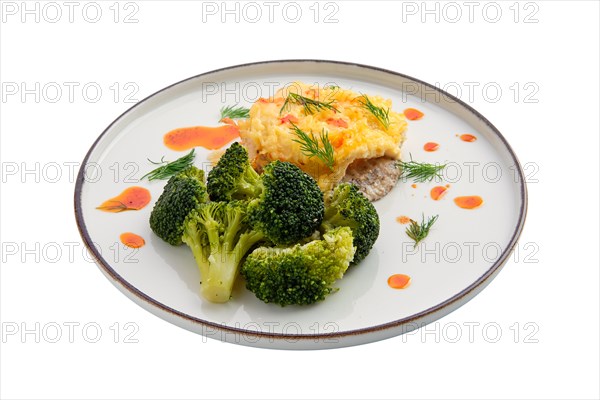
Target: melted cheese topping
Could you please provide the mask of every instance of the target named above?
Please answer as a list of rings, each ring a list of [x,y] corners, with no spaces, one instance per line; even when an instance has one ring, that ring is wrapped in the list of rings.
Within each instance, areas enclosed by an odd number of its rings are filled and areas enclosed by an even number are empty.
[[[281,89],[272,97],[267,99],[261,98],[253,104],[250,110],[250,118],[239,122],[241,138],[255,167],[260,168],[269,162],[275,160],[288,161],[298,166],[316,180],[322,190],[331,189],[343,178],[349,165],[356,160],[384,157],[395,159],[400,158],[400,147],[404,140],[407,123],[403,114],[392,111],[391,100],[369,95],[367,96],[373,104],[384,109],[389,109],[389,126],[387,130],[378,119],[359,102],[362,94],[336,87],[319,88],[301,83],[295,83]],[[299,138],[292,129],[292,123],[305,132],[319,138],[323,131],[327,132],[334,151],[334,165],[332,169],[316,157],[309,157],[301,152],[301,144],[294,142]],[[285,100],[290,92],[325,103],[330,103],[336,110],[323,109],[308,114],[302,105],[289,103],[284,107]]]

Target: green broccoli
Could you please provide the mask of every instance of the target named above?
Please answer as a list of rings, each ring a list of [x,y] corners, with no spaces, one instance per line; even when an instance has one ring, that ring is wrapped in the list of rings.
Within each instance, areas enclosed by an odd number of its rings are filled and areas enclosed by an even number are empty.
[[[247,288],[255,294],[257,298],[267,303],[275,303],[282,306],[311,304],[322,300],[334,290],[332,284],[337,280],[342,278],[354,256],[355,250],[352,243],[352,230],[347,227],[340,227],[327,232],[321,240],[315,240],[303,245],[298,244],[291,247],[259,247],[249,254],[242,267],[241,272],[245,279]]]
[[[354,244],[356,251],[352,264],[356,264],[366,257],[370,251],[378,237],[379,233],[380,225],[379,217],[375,208],[371,202],[358,190],[357,186],[347,183],[341,183],[334,190],[325,196],[325,215],[320,229],[322,233],[340,226],[346,226],[351,228],[354,240]]]
[[[182,240],[191,248],[200,271],[202,281],[200,290],[203,297],[212,302],[226,302],[230,298],[234,282],[239,270],[242,259],[256,243],[263,239],[263,234],[253,230],[246,224],[246,203],[242,201],[232,201],[227,203],[223,202],[214,202],[202,204],[197,208],[191,211],[185,220]]]
[[[209,172],[208,177],[207,189],[212,201],[229,201],[233,199],[238,199],[242,200],[257,197],[262,189],[259,174],[252,167],[249,162],[247,150],[237,142],[234,142],[221,157],[215,167]]]
[[[263,189],[258,197],[250,201],[248,208],[250,223],[255,229],[265,233],[266,237],[277,245],[286,245],[295,243],[304,238],[311,235],[320,226],[324,213],[323,195],[315,180],[296,166],[288,162],[275,161],[268,164],[264,169],[261,179]]]
[[[178,174],[171,177],[165,186],[161,195],[155,204],[150,216],[150,226],[154,233],[169,244],[174,245],[178,245],[182,244],[183,224],[185,219],[190,211],[194,209],[200,204],[208,201],[208,195],[204,182],[204,172],[193,166],[191,166]]]

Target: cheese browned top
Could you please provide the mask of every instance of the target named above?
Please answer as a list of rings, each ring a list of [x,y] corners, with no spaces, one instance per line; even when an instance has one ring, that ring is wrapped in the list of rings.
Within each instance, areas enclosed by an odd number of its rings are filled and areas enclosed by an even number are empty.
[[[323,191],[329,190],[345,177],[348,166],[358,160],[369,160],[383,157],[394,160],[400,158],[400,147],[404,141],[407,124],[404,115],[393,111],[391,100],[368,94],[368,99],[376,106],[389,111],[389,125],[387,129],[361,102],[363,94],[336,87],[323,87],[311,86],[301,83],[295,83],[281,89],[271,98],[261,98],[252,105],[249,118],[239,121],[240,135],[254,166],[259,169],[267,163],[274,160],[289,161],[314,177]],[[292,124],[319,140],[322,132],[326,132],[334,150],[334,164],[331,169],[317,157],[310,157],[302,152],[300,144],[294,141],[299,139],[294,132]],[[288,102],[284,107],[285,100],[290,92],[331,105],[336,109],[326,108],[307,110],[300,104]]]

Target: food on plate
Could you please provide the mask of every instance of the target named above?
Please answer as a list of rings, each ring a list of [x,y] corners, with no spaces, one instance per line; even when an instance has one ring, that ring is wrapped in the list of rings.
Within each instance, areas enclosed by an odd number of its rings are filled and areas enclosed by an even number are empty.
[[[161,195],[155,204],[150,216],[150,226],[153,232],[164,241],[172,245],[178,245],[182,244],[182,236],[184,228],[184,222],[189,212],[208,201],[208,194],[204,182],[204,171],[200,170],[194,166],[192,166],[178,174],[171,177],[165,186]]]
[[[276,161],[267,165],[259,179],[249,164],[246,150],[239,143],[234,143],[225,153],[209,174],[208,184],[211,200],[227,200],[233,198],[250,200],[248,207],[248,218],[252,220],[252,225],[261,229],[269,240],[276,244],[290,244],[310,235],[318,228],[323,218],[324,210],[323,195],[313,179],[297,167],[287,162]]]
[[[380,224],[379,217],[375,208],[371,202],[363,195],[358,190],[357,186],[347,183],[341,183],[332,191],[328,192],[325,198],[325,215],[320,229],[324,233],[329,231],[336,227],[346,226],[352,228],[353,241],[353,245],[356,249],[352,262],[354,264],[358,263],[367,256],[378,237],[380,228]]]
[[[208,301],[225,302],[229,300],[236,277],[241,269],[246,271],[247,286],[261,300],[282,305],[311,303],[324,299],[332,290],[332,284],[342,276],[351,263],[355,264],[369,252],[379,233],[379,220],[374,207],[353,185],[344,183],[329,194],[326,201],[315,180],[290,162],[274,161],[264,166],[260,175],[250,166],[246,150],[238,143],[234,143],[226,151],[208,175],[208,184],[204,184],[204,173],[193,166],[170,178],[150,215],[150,226],[159,237],[172,245],[187,244],[191,249],[201,276],[200,292]]]
[[[423,240],[428,236],[430,230],[437,220],[440,215],[436,215],[432,217],[428,217],[426,222],[424,215],[422,215],[422,219],[420,223],[414,220],[410,219],[410,225],[406,229],[406,233],[414,242],[414,248]]]
[[[391,101],[378,96],[362,94],[335,86],[318,87],[299,83],[294,83],[277,91],[273,97],[259,99],[250,107],[249,118],[238,121],[242,142],[249,152],[252,165],[259,170],[272,161],[277,160],[291,162],[313,177],[323,191],[330,190],[342,180],[354,163],[363,163],[379,159],[397,161],[400,157],[400,148],[404,140],[407,123],[403,114],[393,111]],[[388,163],[372,164],[373,171],[383,167],[386,172],[391,171]],[[385,190],[375,190],[369,197],[373,200]],[[361,184],[370,184],[368,180],[357,180]],[[329,147],[331,158],[326,158]],[[387,184],[384,189],[392,189]]]
[[[96,209],[106,212],[117,213],[128,211],[135,211],[143,209],[150,202],[151,198],[150,192],[145,188],[138,186],[134,186],[126,189],[117,196],[105,201],[100,205]]]
[[[347,182],[356,185],[367,198],[369,201],[375,201],[386,195],[397,183],[401,175],[401,171],[396,160],[384,157],[379,158],[355,160],[348,168],[342,182]]]
[[[146,177],[149,181],[156,180],[163,180],[168,179],[172,176],[186,169],[193,164],[195,157],[195,149],[192,149],[189,153],[171,162],[165,161],[163,156],[159,162],[155,162],[148,159],[149,162],[155,165],[160,165],[160,166],[147,173],[140,178],[141,181]]]
[[[321,239],[313,240],[303,245],[299,244],[289,247],[259,247],[249,255],[243,265],[241,272],[245,279],[247,288],[255,294],[257,298],[267,303],[274,303],[282,306],[291,305],[304,305],[311,304],[324,299],[334,290],[332,286],[335,281],[342,278],[354,256],[355,250],[352,237],[352,230],[347,227],[339,227],[325,233]]]
[[[413,161],[411,154],[410,161],[397,161],[397,167],[401,170],[400,178],[411,179],[415,182],[422,183],[431,181],[436,178],[441,179],[443,170],[446,166],[446,164],[432,164]]]
[[[228,122],[235,119],[248,118],[249,116],[249,109],[235,105],[236,106],[225,106],[220,109],[220,122]]]
[[[262,189],[259,175],[251,166],[248,160],[248,152],[239,143],[234,142],[219,159],[216,165],[209,173],[207,183],[207,189],[212,201],[229,201],[233,199],[245,199],[257,197]]]
[[[253,246],[264,238],[264,234],[259,230],[255,230],[249,225],[247,217],[247,203],[243,201],[232,201],[230,202],[211,202],[203,203],[189,213],[183,225],[183,234],[182,239],[191,249],[200,272],[201,278],[200,290],[203,297],[210,301],[220,303],[228,301],[243,258]]]

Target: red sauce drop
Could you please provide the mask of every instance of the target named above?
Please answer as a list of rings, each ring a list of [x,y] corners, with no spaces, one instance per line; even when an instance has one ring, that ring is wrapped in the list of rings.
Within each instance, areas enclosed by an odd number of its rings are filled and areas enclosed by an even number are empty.
[[[470,134],[463,134],[459,136],[462,141],[469,142],[473,142],[477,140],[478,139],[474,136]]]
[[[116,213],[124,211],[139,210],[145,207],[149,203],[151,198],[150,193],[146,188],[135,186],[125,189],[122,193],[115,197],[107,200],[97,207],[97,209],[107,212],[111,212]]]
[[[395,275],[391,275],[388,279],[388,284],[391,288],[396,289],[403,289],[409,286],[411,281],[411,277],[407,275],[403,274],[393,274]]]
[[[288,122],[296,123],[298,122],[298,118],[291,114],[288,114],[281,118],[280,119],[280,124],[284,124]]]
[[[445,194],[447,190],[447,187],[443,186],[437,186],[433,188],[432,188],[430,192],[430,195],[433,200],[438,200],[442,198]]]
[[[434,142],[427,142],[423,147],[424,150],[428,152],[432,152],[438,150],[439,146],[439,144]]]
[[[329,118],[325,121],[330,125],[335,126],[335,127],[348,128],[348,124],[347,123],[344,119],[340,118]]]
[[[483,199],[479,196],[462,196],[460,197],[456,197],[454,200],[455,204],[459,207],[465,209],[474,209],[480,207],[483,203]]]
[[[145,245],[145,240],[140,236],[136,234],[129,232],[127,232],[120,235],[120,239],[123,244],[128,247],[135,248],[139,248]]]
[[[182,151],[197,147],[203,147],[210,150],[218,149],[224,146],[239,136],[239,128],[235,125],[229,124],[217,127],[210,127],[198,126],[175,129],[164,135],[164,144],[169,148],[176,151]]]
[[[404,114],[407,119],[412,121],[421,119],[424,115],[425,114],[416,109],[412,108],[408,108],[404,110]]]
[[[405,216],[400,216],[396,218],[396,221],[401,224],[406,224],[410,222],[412,220],[409,217]]]

